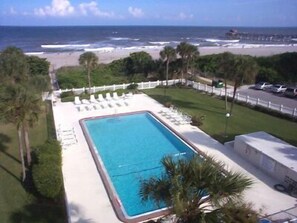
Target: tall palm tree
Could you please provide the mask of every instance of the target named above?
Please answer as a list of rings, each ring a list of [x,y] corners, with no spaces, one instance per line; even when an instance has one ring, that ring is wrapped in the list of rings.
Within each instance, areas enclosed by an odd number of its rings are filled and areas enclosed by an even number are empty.
[[[177,52],[180,56],[182,61],[182,80],[184,77],[184,72],[185,72],[187,76],[189,68],[189,67],[194,58],[196,58],[199,56],[199,52],[197,47],[193,45],[186,42],[181,42],[177,47]]]
[[[89,94],[91,91],[91,77],[90,75],[92,70],[97,66],[98,62],[98,57],[92,52],[88,52],[81,54],[79,58],[79,64],[83,66],[84,66],[87,71],[88,80],[89,90]]]
[[[178,45],[177,46],[176,50],[179,55],[181,58],[182,64],[181,75],[181,79],[185,78],[184,77],[184,74],[186,62],[186,60],[188,52],[189,44],[186,42],[182,42]]]
[[[174,61],[176,58],[176,51],[173,47],[169,46],[165,46],[163,50],[161,51],[160,52],[160,56],[163,61],[165,60],[166,62],[166,87],[168,87],[168,78],[169,66],[170,62]]]
[[[150,179],[141,181],[140,195],[143,201],[153,200],[158,206],[163,203],[170,208],[170,213],[175,214],[178,222],[218,222],[222,208],[225,204],[237,202],[242,199],[242,192],[252,185],[252,181],[248,178],[239,173],[227,172],[222,173],[223,163],[218,162],[211,158],[202,159],[196,156],[189,160],[183,159],[175,160],[171,157],[164,157],[161,162],[165,172],[159,177],[151,177]]]
[[[230,111],[230,115],[231,115],[233,111],[233,107],[237,90],[243,83],[244,82],[250,83],[254,81],[257,73],[258,72],[258,68],[257,64],[253,58],[249,56],[246,56],[240,55],[235,58],[234,65],[234,72],[232,78],[234,82],[234,87]]]
[[[232,77],[234,73],[234,64],[235,58],[233,54],[228,52],[224,52],[224,53],[220,55],[218,67],[219,72],[223,74],[225,91],[225,108],[226,112],[228,111],[227,94],[227,79],[232,78]]]
[[[23,137],[23,126],[25,118],[25,115],[23,107],[24,103],[24,98],[26,98],[24,88],[18,85],[16,86],[10,86],[6,87],[4,91],[1,92],[1,98],[0,109],[3,120],[7,122],[7,123],[11,123],[15,125],[17,130],[18,138],[19,153],[22,167],[22,180],[24,181],[26,177],[26,169],[24,160]]]
[[[31,151],[29,137],[29,128],[32,128],[37,121],[38,121],[39,115],[41,111],[41,97],[35,94],[31,94],[30,92],[26,92],[23,97],[22,109],[24,113],[25,117],[24,118],[22,128],[23,126],[24,139],[26,151],[27,161],[27,163],[30,167],[31,163]]]
[[[26,56],[21,49],[14,47],[7,47],[0,55],[0,76],[2,84],[8,83],[11,84],[20,83],[27,80],[28,78],[28,70],[29,70],[27,62]]]

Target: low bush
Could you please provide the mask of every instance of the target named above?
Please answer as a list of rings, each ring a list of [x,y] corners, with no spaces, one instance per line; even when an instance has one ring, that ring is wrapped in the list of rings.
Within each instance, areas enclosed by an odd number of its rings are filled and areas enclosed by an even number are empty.
[[[74,95],[73,91],[68,91],[70,92],[62,92],[60,95],[61,99],[62,98],[70,97],[70,96],[74,97]]]
[[[138,86],[138,84],[134,83],[133,83],[127,86],[128,91],[129,90],[137,90]]]
[[[203,125],[203,121],[205,120],[205,116],[203,115],[196,115],[192,116],[191,120],[191,124],[198,127]]]
[[[60,194],[62,190],[63,186],[62,168],[62,164],[61,147],[58,141],[54,140],[49,141],[42,146],[36,150],[36,156],[37,160],[33,165],[32,171],[33,181],[35,186],[37,190],[42,196],[53,199],[57,198]]]

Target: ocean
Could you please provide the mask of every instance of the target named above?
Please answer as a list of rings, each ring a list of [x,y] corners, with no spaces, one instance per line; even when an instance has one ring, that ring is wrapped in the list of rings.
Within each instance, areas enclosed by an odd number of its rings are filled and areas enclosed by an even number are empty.
[[[91,51],[111,51],[117,49],[160,49],[167,45],[174,47],[184,40],[199,47],[213,47],[220,46],[240,48],[245,47],[274,46],[297,46],[297,27],[293,28],[248,28],[238,27],[235,32],[233,27],[178,27],[146,26],[103,26],[51,27],[16,27],[0,26],[0,51],[9,46],[15,46],[22,49],[26,53],[38,54],[54,52]],[[226,35],[230,30],[233,29],[230,35]]]

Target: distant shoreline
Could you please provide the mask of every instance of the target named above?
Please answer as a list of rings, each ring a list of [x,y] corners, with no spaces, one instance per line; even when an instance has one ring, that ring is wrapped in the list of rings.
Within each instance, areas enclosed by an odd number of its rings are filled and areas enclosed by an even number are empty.
[[[201,56],[221,53],[226,52],[230,52],[236,54],[248,55],[255,56],[270,56],[287,52],[297,52],[297,46],[296,45],[292,46],[261,46],[252,48],[248,48],[220,47],[200,47],[199,50]],[[63,66],[74,66],[78,65],[78,61],[79,57],[83,52],[63,52],[59,53],[47,53],[39,54],[41,53],[31,54],[42,58],[46,58],[51,64],[51,70],[57,69]],[[148,53],[155,59],[159,59],[159,53],[162,48],[157,48],[153,49],[116,49],[112,51],[104,52],[99,52],[93,51],[99,57],[99,63],[109,63],[115,60],[123,58],[128,57],[130,53],[144,51]]]

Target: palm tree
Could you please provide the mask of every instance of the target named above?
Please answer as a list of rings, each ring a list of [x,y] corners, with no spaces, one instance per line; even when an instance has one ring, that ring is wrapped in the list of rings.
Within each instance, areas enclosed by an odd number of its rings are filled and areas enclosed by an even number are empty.
[[[7,83],[11,84],[20,83],[28,79],[28,66],[26,56],[22,51],[21,49],[14,47],[7,47],[0,55],[0,76],[2,84]]]
[[[188,52],[188,48],[189,44],[186,42],[181,42],[178,46],[177,44],[177,48],[176,50],[179,55],[180,55],[182,63],[181,75],[181,79],[185,78],[184,77],[184,73],[185,69],[186,59]]]
[[[151,177],[150,179],[141,181],[140,195],[143,201],[153,200],[158,206],[163,203],[170,208],[170,213],[175,214],[178,222],[219,222],[218,219],[221,215],[225,204],[239,202],[242,198],[242,192],[252,185],[252,181],[248,178],[239,173],[227,172],[222,173],[223,163],[218,162],[211,158],[207,158],[203,161],[200,157],[196,156],[188,160],[183,159],[175,160],[171,157],[164,157],[161,162],[165,172],[159,177]]]
[[[225,90],[225,109],[227,113],[228,108],[227,97],[228,99],[227,92],[227,79],[232,77],[232,76],[234,73],[234,62],[235,58],[233,54],[228,52],[224,52],[224,53],[220,55],[219,62],[218,67],[219,65],[219,72],[221,72],[223,74]]]
[[[22,109],[25,115],[23,122],[23,129],[25,145],[26,150],[27,162],[28,166],[32,165],[31,164],[31,151],[29,139],[29,128],[32,128],[34,125],[38,120],[39,114],[41,111],[41,99],[38,95],[29,93],[27,91],[23,98]]]
[[[194,61],[193,60],[198,58],[200,54],[199,50],[198,50],[197,46],[195,46],[191,44],[189,44],[187,53],[186,64],[186,75],[188,75],[188,72],[190,64]]]
[[[240,55],[235,58],[234,65],[234,73],[232,74],[232,78],[234,82],[234,87],[232,101],[230,111],[230,115],[232,115],[236,92],[238,88],[239,87],[245,82],[250,83],[255,80],[255,77],[258,71],[258,67],[257,64],[252,57]]]
[[[169,63],[175,60],[176,58],[176,51],[173,47],[169,46],[165,46],[163,50],[160,52],[160,56],[163,61],[165,60],[166,62],[166,87],[168,87],[168,77],[169,67]]]
[[[1,98],[0,109],[2,117],[7,123],[11,123],[15,125],[17,130],[18,138],[19,152],[22,168],[22,180],[24,181],[26,177],[26,169],[24,160],[23,141],[23,133],[22,135],[23,126],[25,118],[25,114],[23,108],[25,93],[24,88],[18,85],[16,86],[10,86],[6,87],[4,92],[1,92]]]
[[[87,71],[88,80],[89,90],[89,94],[91,91],[91,77],[90,75],[92,70],[97,66],[98,62],[98,57],[92,52],[87,52],[82,54],[81,54],[79,58],[79,64],[84,66]]]

